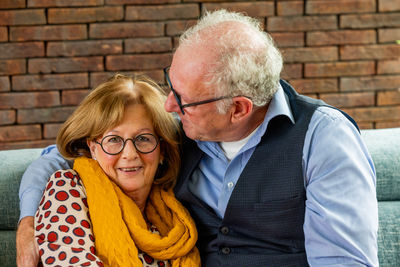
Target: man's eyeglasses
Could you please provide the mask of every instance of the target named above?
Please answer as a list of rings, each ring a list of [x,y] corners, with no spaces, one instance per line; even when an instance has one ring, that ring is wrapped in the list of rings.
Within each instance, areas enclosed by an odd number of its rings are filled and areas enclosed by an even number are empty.
[[[215,98],[205,100],[196,102],[194,102],[182,105],[181,98],[181,97],[174,89],[170,80],[169,75],[169,68],[171,67],[168,67],[164,68],[164,74],[168,83],[169,86],[181,111],[183,115],[185,114],[184,109],[185,108],[209,103],[221,100],[223,99],[232,98],[232,96],[223,96]]]
[[[138,135],[134,138],[128,138],[124,140],[121,136],[115,135],[108,135],[103,138],[100,143],[96,141],[93,141],[98,144],[102,147],[104,152],[110,155],[116,155],[120,153],[124,148],[128,140],[132,141],[137,151],[143,154],[147,154],[153,152],[156,148],[160,140],[154,136],[155,135],[148,133]]]

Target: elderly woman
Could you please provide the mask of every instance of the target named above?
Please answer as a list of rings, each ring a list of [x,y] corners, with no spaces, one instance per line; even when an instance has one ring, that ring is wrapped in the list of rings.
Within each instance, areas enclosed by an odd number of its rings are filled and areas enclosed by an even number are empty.
[[[39,247],[39,254],[44,265],[117,266],[200,266],[199,254],[195,246],[197,235],[194,222],[187,211],[175,198],[172,190],[177,176],[180,162],[177,136],[178,126],[174,118],[162,109],[165,98],[155,83],[144,79],[133,79],[119,74],[92,91],[61,128],[57,138],[58,149],[65,158],[74,159],[73,169],[56,171],[49,180],[35,217],[35,234]]]

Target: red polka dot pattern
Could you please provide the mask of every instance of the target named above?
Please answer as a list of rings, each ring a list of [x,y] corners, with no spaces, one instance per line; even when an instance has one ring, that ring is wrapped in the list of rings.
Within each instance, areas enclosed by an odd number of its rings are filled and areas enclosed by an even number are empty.
[[[48,182],[37,212],[35,216],[35,234],[37,242],[39,246],[39,254],[44,265],[55,266],[79,265],[80,266],[102,266],[100,259],[94,253],[94,240],[90,223],[85,191],[79,180],[79,176],[72,170],[66,171],[58,171],[52,175]]]

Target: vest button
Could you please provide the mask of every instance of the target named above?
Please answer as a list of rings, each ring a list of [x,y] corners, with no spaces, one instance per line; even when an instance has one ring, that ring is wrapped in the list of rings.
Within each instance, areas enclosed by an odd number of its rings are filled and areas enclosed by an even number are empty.
[[[229,232],[229,228],[226,226],[224,226],[220,228],[220,232],[225,235],[227,235]]]
[[[223,247],[221,250],[222,253],[226,255],[230,254],[231,250],[229,247]]]

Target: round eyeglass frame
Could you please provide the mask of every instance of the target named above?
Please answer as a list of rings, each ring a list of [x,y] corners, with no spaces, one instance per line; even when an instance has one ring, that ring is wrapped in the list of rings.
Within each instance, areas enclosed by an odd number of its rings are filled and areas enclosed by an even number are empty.
[[[138,152],[142,154],[147,154],[151,153],[155,150],[162,139],[163,138],[158,138],[154,135],[150,133],[146,133],[138,135],[134,138],[130,138],[124,139],[120,136],[116,135],[108,135],[102,138],[101,142],[99,142],[96,140],[94,140],[95,143],[100,145],[102,149],[106,154],[113,155],[117,155],[121,153],[123,151],[128,140],[131,140],[134,146],[137,151]],[[120,151],[115,153],[111,153],[106,151],[103,146],[103,141],[107,138],[112,137],[112,136],[120,138],[123,142],[123,146],[122,146]],[[154,147],[151,151],[145,152],[142,151],[137,147],[136,142],[139,137],[141,137],[142,136],[152,136],[156,141],[156,143]]]

